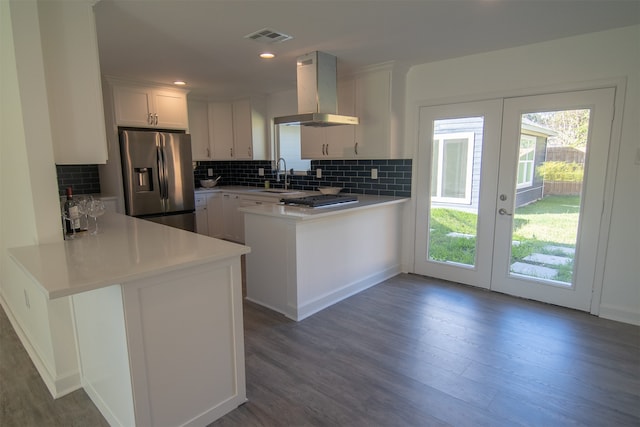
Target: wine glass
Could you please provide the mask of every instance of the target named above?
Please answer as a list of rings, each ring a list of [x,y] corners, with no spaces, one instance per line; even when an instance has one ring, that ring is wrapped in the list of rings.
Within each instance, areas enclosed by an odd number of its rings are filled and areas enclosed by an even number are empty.
[[[78,211],[81,216],[81,224],[80,227],[82,231],[88,230],[89,226],[88,215],[88,210],[89,204],[93,201],[93,197],[90,195],[86,196],[78,196],[77,201]]]
[[[97,218],[105,213],[105,207],[103,201],[98,199],[94,199],[87,203],[87,215],[94,219],[95,225],[95,229],[90,233],[95,236],[99,231],[98,227],[98,223]]]

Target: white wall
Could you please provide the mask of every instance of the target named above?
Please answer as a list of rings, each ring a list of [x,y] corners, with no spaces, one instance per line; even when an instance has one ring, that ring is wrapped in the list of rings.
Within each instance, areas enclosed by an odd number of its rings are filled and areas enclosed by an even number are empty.
[[[36,288],[31,280],[8,257],[7,248],[62,240],[57,182],[53,151],[37,6],[34,0],[0,1],[1,78],[0,85],[0,126],[2,138],[0,145],[0,299],[27,350],[53,395],[63,394],[79,386],[78,368],[72,331],[70,306],[67,299],[51,302]]]
[[[410,69],[407,78],[406,137],[415,159],[418,123],[418,106],[552,92],[558,90],[588,88],[621,83],[621,89],[626,84],[626,93],[617,93],[616,107],[623,107],[622,117],[618,108],[616,114],[621,121],[614,122],[614,142],[619,141],[619,155],[613,162],[615,180],[608,245],[602,253],[605,258],[599,314],[604,317],[640,325],[640,165],[634,163],[640,142],[640,25],[590,34],[415,66]],[[412,236],[405,234],[405,246],[413,244]],[[413,250],[406,246],[405,254]]]

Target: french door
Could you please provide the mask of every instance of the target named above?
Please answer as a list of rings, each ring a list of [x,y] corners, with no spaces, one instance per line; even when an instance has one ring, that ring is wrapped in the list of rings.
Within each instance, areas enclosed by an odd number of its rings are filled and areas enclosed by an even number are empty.
[[[614,99],[614,89],[591,90],[428,107],[420,109],[414,272],[581,310],[590,310],[596,263]]]

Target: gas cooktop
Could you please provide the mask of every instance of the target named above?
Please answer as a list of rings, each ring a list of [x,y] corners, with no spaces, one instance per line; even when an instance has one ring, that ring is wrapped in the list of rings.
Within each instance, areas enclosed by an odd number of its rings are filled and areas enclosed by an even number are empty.
[[[315,195],[313,196],[309,196],[297,198],[285,198],[281,199],[282,203],[290,205],[300,205],[314,208],[317,207],[321,207],[338,204],[353,202],[357,202],[358,198],[356,196],[348,195]]]

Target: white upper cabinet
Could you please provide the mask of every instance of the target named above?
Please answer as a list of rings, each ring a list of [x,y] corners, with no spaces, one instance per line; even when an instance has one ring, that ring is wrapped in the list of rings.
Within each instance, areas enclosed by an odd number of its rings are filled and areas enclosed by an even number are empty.
[[[37,4],[40,23],[40,33],[41,39],[55,161],[56,164],[104,164],[107,160],[107,144],[95,21],[92,2],[39,1]]]
[[[358,117],[359,125],[347,125],[318,128],[301,127],[301,138],[302,158],[309,159],[385,159],[392,158],[398,151],[396,146],[398,138],[392,134],[391,119],[393,114],[392,91],[392,73],[390,67],[386,65],[358,74],[354,79],[338,82],[338,113],[342,115],[350,115]]]
[[[210,144],[209,136],[208,113],[208,106],[206,101],[200,101],[188,100],[188,112],[189,132],[191,136],[192,150],[192,157],[194,161],[201,160],[211,160],[213,153]]]
[[[355,153],[354,148],[355,134],[357,126],[349,125],[339,125],[341,126],[318,127],[300,126],[301,140],[301,157],[305,159],[337,159],[352,158]],[[342,80],[337,83],[338,114],[342,115],[355,116],[355,84],[353,80]]]
[[[186,91],[167,88],[161,88],[133,85],[123,85],[115,83],[114,88],[114,104],[116,125],[123,126],[188,130],[188,113]]]
[[[353,150],[354,157],[366,159],[389,158],[392,143],[391,138],[391,72],[386,69],[373,72],[368,72],[357,77],[355,81],[355,109],[360,124],[355,127],[355,140]]]
[[[253,136],[252,109],[250,100],[240,100],[232,103],[233,117],[234,149],[234,155],[235,159],[244,160],[251,160],[253,157]]]
[[[214,102],[208,102],[208,121],[209,147],[210,157],[194,157],[194,160],[268,160],[268,154],[266,132],[266,122],[265,105],[263,99],[251,99],[236,100],[232,103]]]
[[[234,153],[234,159],[241,160],[268,160],[268,156],[266,132],[266,107],[265,100],[261,98],[253,98],[234,101],[232,105],[233,115]]]
[[[233,112],[231,103],[224,103],[212,102],[208,104],[209,141],[212,152],[212,156],[211,160],[234,160]]]

